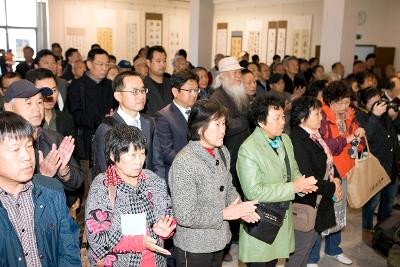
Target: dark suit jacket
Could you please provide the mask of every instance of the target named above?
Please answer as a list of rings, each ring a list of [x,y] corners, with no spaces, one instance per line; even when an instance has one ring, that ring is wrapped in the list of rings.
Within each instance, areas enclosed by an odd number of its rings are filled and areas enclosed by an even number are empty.
[[[153,166],[155,173],[162,177],[167,179],[170,167],[176,155],[188,142],[188,129],[187,122],[183,115],[175,104],[171,103],[154,115],[156,126],[154,135],[153,146],[154,153],[153,158]]]
[[[334,210],[334,204],[332,197],[335,192],[335,187],[334,183],[324,179],[326,168],[326,161],[327,157],[321,145],[310,139],[309,134],[302,128],[297,126],[292,128],[291,135],[290,135],[293,146],[294,154],[299,167],[300,172],[307,177],[310,176],[314,176],[317,181],[318,190],[314,193],[308,194],[303,197],[296,196],[294,202],[306,204],[315,207],[316,203],[317,194],[321,194],[322,198],[318,208],[315,229],[316,231],[320,232],[333,226],[336,225]],[[340,178],[339,174],[335,169],[335,177]]]
[[[96,158],[100,168],[101,172],[105,172],[108,166],[106,157],[105,152],[105,134],[111,129],[111,125],[104,122],[99,125],[96,131],[93,143],[94,154]],[[143,114],[140,114],[141,129],[145,136],[147,141],[148,146],[145,164],[145,169],[153,170],[152,164],[153,150],[152,144],[153,140],[154,130],[155,126],[154,121],[151,117]],[[112,116],[117,124],[127,124],[116,111]]]
[[[163,82],[163,87],[161,91],[156,85],[154,81],[148,76],[144,80],[144,87],[149,89],[147,96],[147,102],[143,112],[151,116],[155,113],[163,108],[172,102],[173,98],[171,90],[171,86],[169,78],[164,77]]]

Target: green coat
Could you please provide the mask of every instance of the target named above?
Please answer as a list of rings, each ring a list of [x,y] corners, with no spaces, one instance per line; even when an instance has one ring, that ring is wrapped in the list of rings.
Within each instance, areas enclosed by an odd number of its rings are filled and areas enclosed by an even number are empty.
[[[282,144],[278,150],[279,157],[268,143],[268,138],[264,133],[260,127],[257,127],[241,146],[239,150],[237,164],[236,166],[241,186],[247,200],[257,200],[260,202],[275,202],[293,200],[295,196],[295,193],[292,182],[286,182],[286,168],[284,160],[285,154]],[[267,262],[279,258],[288,258],[295,248],[294,231],[292,220],[292,207],[291,203],[283,223],[273,244],[269,245],[247,234],[243,228],[243,223],[240,228],[239,245],[239,259],[243,262]],[[292,143],[287,135],[283,133],[282,137],[288,156],[291,168],[291,174],[292,180],[301,176],[294,156]]]

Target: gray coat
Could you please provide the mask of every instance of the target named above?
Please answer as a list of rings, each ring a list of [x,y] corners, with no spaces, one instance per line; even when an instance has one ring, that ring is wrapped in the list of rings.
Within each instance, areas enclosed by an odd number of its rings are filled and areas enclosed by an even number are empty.
[[[193,253],[208,253],[222,250],[231,239],[231,234],[228,222],[223,220],[222,210],[230,204],[237,198],[238,194],[235,188],[232,184],[232,177],[229,171],[230,167],[230,156],[226,147],[221,148],[226,159],[226,167],[221,157],[217,148],[214,149],[215,158],[212,157],[198,141],[191,141],[176,155],[169,172],[169,183],[171,194],[172,205],[177,223],[176,232],[174,236],[174,244],[181,249]]]

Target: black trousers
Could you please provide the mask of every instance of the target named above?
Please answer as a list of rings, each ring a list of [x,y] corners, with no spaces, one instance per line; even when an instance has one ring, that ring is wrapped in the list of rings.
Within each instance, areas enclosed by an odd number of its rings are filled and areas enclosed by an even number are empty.
[[[275,267],[277,263],[278,260],[276,259],[268,262],[262,262],[246,263],[246,265],[248,267]]]
[[[188,252],[183,250],[178,247],[175,247],[176,259],[176,267],[220,267],[222,266],[223,254],[223,250],[218,251],[210,253],[194,253]]]

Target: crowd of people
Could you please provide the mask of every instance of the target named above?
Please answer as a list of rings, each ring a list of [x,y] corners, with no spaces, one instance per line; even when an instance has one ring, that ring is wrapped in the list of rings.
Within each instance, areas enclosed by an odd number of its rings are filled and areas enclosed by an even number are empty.
[[[352,264],[351,256],[341,249],[341,231],[345,225],[347,178],[358,154],[366,150],[366,142],[391,179],[390,183],[362,207],[362,238],[371,247],[374,225],[374,211],[379,205],[377,219],[378,223],[391,216],[399,186],[400,78],[392,65],[386,66],[384,75],[376,65],[376,56],[370,53],[363,62],[355,59],[352,72],[347,76],[342,62],[335,62],[327,74],[317,58],[306,59],[275,55],[271,65],[260,62],[259,57],[243,51],[239,58],[217,54],[211,70],[189,63],[185,49],[177,51],[172,60],[173,74],[167,73],[167,53],[162,46],[143,47],[132,61],[115,58],[97,44],[93,44],[84,61],[78,49],[68,48],[63,58],[61,45],[54,43],[51,48],[35,52],[29,45],[23,49],[25,60],[14,68],[8,65],[1,68],[0,157],[0,237],[0,266],[121,266],[153,267],[170,266],[221,266],[223,261],[232,261],[230,246],[234,241],[239,243],[239,260],[250,267],[275,266],[279,259],[286,259],[286,266],[317,267],[320,257],[321,237],[325,238],[325,254],[344,264]],[[301,224],[295,210],[303,206],[313,207],[314,216],[307,225]],[[84,212],[84,231],[79,231],[77,213]]]

